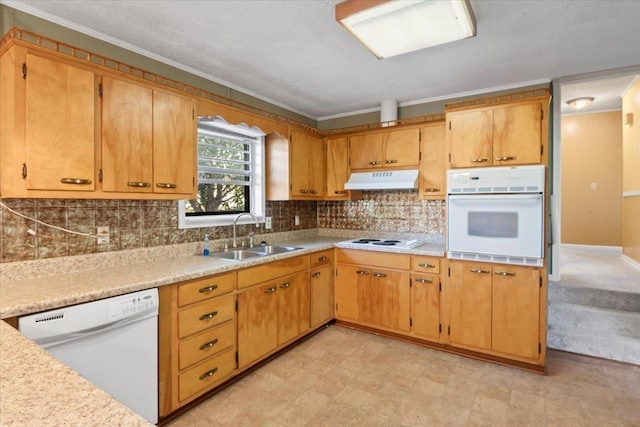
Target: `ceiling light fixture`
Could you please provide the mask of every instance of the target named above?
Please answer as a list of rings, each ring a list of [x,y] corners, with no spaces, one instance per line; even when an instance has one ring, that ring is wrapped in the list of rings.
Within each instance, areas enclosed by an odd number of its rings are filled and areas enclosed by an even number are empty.
[[[580,110],[581,110],[589,106],[593,102],[595,98],[591,97],[581,97],[573,99],[566,101],[568,105],[575,109]]]
[[[336,5],[335,10],[336,20],[350,32],[377,57],[381,59],[453,41],[476,36],[476,24],[469,0],[348,0]]]

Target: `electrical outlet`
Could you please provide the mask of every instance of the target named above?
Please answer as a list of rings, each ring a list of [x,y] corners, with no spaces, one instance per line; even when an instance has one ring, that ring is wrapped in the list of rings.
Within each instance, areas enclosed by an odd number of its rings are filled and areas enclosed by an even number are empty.
[[[97,244],[107,244],[110,242],[109,227],[107,226],[98,226],[97,229],[97,233],[96,233],[98,237],[97,240]]]
[[[294,224],[295,226],[299,226],[300,224],[300,217],[297,215],[295,215],[294,218]]]
[[[272,229],[272,217],[265,217],[265,229]]]
[[[591,183],[590,188],[592,190],[597,190],[597,183]]]

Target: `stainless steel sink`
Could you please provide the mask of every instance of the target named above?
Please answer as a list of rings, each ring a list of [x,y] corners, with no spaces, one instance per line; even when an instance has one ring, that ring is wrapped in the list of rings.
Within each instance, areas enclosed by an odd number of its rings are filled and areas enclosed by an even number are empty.
[[[238,261],[264,256],[266,254],[251,251],[244,249],[240,250],[232,250],[220,252],[211,253],[210,256],[218,258],[231,260]]]
[[[265,246],[258,246],[251,248],[245,250],[267,255],[272,255],[284,253],[296,250],[303,249],[299,247],[283,246],[267,245]]]

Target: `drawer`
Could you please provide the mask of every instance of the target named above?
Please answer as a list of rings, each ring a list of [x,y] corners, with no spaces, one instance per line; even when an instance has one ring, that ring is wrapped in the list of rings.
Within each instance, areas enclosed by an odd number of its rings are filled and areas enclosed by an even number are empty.
[[[225,297],[221,297],[203,302],[191,307],[178,312],[178,337],[182,338],[201,331],[229,320],[233,319],[235,308],[235,295],[230,295]]]
[[[272,262],[254,267],[247,268],[238,272],[238,288],[243,288],[280,277],[293,274],[301,271],[308,270],[309,266],[309,257],[305,255]]]
[[[322,251],[310,254],[310,267],[313,268],[326,265],[329,265],[333,263],[334,255],[334,249],[329,249],[331,250]]]
[[[226,323],[189,338],[179,343],[178,350],[179,369],[183,369],[187,367],[203,360],[235,345],[236,329],[233,321],[227,321]]]
[[[217,275],[193,280],[183,283],[178,286],[178,306],[180,307],[224,294],[233,291],[236,285],[236,272]]]
[[[411,257],[411,268],[413,271],[440,274],[440,258],[434,257]]]
[[[210,389],[234,371],[236,367],[235,352],[232,349],[220,354],[203,363],[192,368],[179,376],[178,380],[179,394],[179,400],[182,401],[197,393]]]
[[[345,263],[395,269],[408,270],[410,269],[410,255],[395,254],[391,254],[387,252],[378,252],[366,250],[349,250],[339,249],[336,254],[337,262],[340,263]]]

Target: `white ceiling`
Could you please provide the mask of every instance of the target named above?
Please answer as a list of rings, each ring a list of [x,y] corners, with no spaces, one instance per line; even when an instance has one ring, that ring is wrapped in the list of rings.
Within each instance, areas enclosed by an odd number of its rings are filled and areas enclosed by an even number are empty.
[[[477,37],[382,60],[377,59],[334,20],[334,6],[340,0],[212,0],[206,1],[58,0],[0,1],[4,4],[130,49],[316,119],[325,119],[357,112],[378,109],[382,100],[393,99],[406,105],[546,82],[554,78],[631,66],[640,65],[640,1],[602,0],[507,1],[503,0],[471,0],[477,23]],[[624,88],[617,88],[588,94],[599,100],[618,97]],[[577,94],[590,88],[570,87]]]

